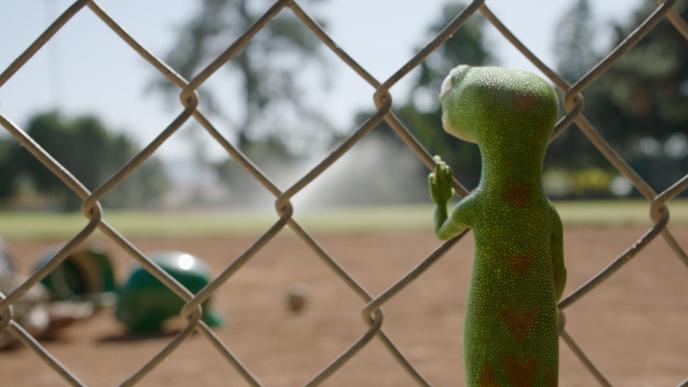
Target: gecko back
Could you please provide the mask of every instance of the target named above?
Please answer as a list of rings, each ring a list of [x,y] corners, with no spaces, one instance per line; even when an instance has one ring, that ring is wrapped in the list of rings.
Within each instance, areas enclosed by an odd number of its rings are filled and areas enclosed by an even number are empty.
[[[443,84],[440,96],[443,109],[443,126],[451,135],[479,144],[482,162],[481,180],[477,188],[459,203],[451,214],[442,215],[441,185],[451,178],[448,167],[440,161],[430,180],[431,193],[436,204],[436,232],[445,239],[471,227],[475,235],[476,250],[465,318],[464,351],[467,386],[513,386],[556,386],[558,381],[558,328],[556,303],[564,288],[565,270],[563,265],[561,223],[555,210],[544,194],[541,171],[546,148],[556,120],[557,98],[551,86],[540,78],[527,72],[490,67],[459,66],[452,71]]]

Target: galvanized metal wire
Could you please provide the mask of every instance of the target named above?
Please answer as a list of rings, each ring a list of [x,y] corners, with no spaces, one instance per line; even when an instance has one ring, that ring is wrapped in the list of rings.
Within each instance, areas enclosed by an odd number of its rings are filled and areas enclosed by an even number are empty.
[[[175,350],[195,331],[201,334],[251,386],[262,386],[259,377],[250,371],[231,350],[231,345],[222,341],[200,318],[202,304],[284,228],[288,227],[355,293],[366,303],[362,313],[361,335],[346,350],[333,359],[305,385],[317,386],[338,370],[376,336],[413,381],[422,386],[431,385],[402,353],[383,329],[384,316],[382,307],[445,255],[466,233],[444,243],[401,278],[378,295],[371,294],[305,229],[294,219],[291,198],[308,185],[384,121],[388,124],[419,160],[430,169],[434,168],[432,157],[392,111],[393,102],[390,90],[463,26],[467,20],[480,14],[510,43],[563,92],[565,113],[558,121],[552,141],[574,123],[607,160],[647,199],[652,226],[632,245],[616,257],[602,270],[564,298],[559,305],[561,312],[560,337],[602,386],[613,385],[588,356],[566,330],[564,311],[613,275],[660,234],[679,258],[688,267],[688,255],[671,234],[668,202],[688,189],[688,174],[660,193],[655,192],[619,155],[584,115],[584,91],[656,26],[663,19],[669,22],[688,41],[688,25],[672,8],[677,0],[660,0],[656,9],[613,50],[572,85],[567,82],[528,49],[490,9],[484,0],[472,1],[411,59],[385,80],[379,81],[335,42],[326,31],[294,0],[278,0],[223,52],[190,80],[185,79],[144,47],[101,8],[96,1],[78,0],[69,7],[20,55],[0,75],[0,88],[56,34],[77,13],[91,11],[120,38],[170,82],[180,89],[180,110],[176,118],[145,147],[98,188],[91,192],[21,128],[0,112],[0,125],[82,200],[84,227],[60,249],[45,265],[9,294],[0,294],[0,331],[7,331],[33,351],[70,385],[80,386],[84,384],[13,319],[12,304],[55,268],[97,229],[121,247],[136,261],[186,302],[181,313],[187,324],[166,346],[120,384],[124,386],[135,385]],[[344,63],[371,86],[376,111],[317,165],[285,190],[281,190],[244,154],[223,135],[199,108],[198,88],[221,67],[233,58],[263,28],[281,12],[291,12],[329,49]],[[185,123],[193,118],[227,153],[275,198],[275,209],[279,219],[201,291],[194,295],[159,267],[108,222],[100,201],[144,162]],[[455,179],[454,183],[457,195],[464,196],[469,191]],[[688,386],[686,379],[678,386]]]

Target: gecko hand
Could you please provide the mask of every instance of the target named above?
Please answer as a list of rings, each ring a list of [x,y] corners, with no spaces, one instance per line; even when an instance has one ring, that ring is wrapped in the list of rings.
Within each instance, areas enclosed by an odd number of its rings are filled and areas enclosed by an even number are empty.
[[[444,205],[453,197],[453,181],[451,169],[439,156],[435,156],[433,159],[436,165],[434,170],[428,177],[430,196],[433,202],[437,204]]]

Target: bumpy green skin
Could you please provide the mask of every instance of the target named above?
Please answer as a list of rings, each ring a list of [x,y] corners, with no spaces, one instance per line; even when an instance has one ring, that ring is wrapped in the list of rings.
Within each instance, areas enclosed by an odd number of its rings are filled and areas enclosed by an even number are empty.
[[[551,86],[540,78],[527,72],[493,67],[459,66],[453,69],[443,84],[440,96],[443,110],[442,122],[445,130],[456,137],[479,144],[482,160],[482,173],[478,187],[458,203],[450,215],[447,211],[447,203],[452,197],[451,170],[439,157],[435,157],[436,169],[429,175],[430,195],[435,204],[435,232],[440,239],[450,239],[469,227],[475,234],[476,251],[466,311],[464,345],[466,386],[473,387],[501,386],[506,387],[556,386],[558,382],[558,320],[556,304],[562,294],[566,280],[566,272],[563,261],[562,228],[558,214],[544,194],[541,177],[544,154],[556,120],[557,98]]]

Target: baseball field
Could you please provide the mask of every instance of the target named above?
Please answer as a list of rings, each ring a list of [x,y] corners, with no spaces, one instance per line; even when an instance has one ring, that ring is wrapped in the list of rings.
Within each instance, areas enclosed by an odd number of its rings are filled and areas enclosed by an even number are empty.
[[[229,322],[216,331],[227,346],[265,386],[300,386],[306,382],[367,330],[359,315],[365,304],[295,233],[285,229],[214,293],[213,305]],[[566,310],[566,330],[613,386],[647,387],[675,386],[688,377],[688,270],[660,235],[618,272]],[[424,377],[435,386],[463,386],[462,324],[473,253],[473,241],[470,233],[432,267],[385,304],[383,329]],[[374,296],[380,294],[440,245],[431,231],[428,206],[325,211],[295,216],[331,256]],[[208,262],[215,276],[244,252],[277,217],[273,215],[244,213],[183,214],[105,213],[105,217],[143,252],[174,249],[192,253]],[[129,336],[107,308],[91,319],[68,328],[52,340],[44,342],[45,347],[86,384],[96,386],[116,386],[164,346],[184,324],[170,320],[163,335]],[[565,225],[565,257],[569,274],[565,297],[634,243],[651,225],[646,202],[598,203],[558,203]],[[141,381],[141,386],[241,386],[247,384],[201,335],[194,335]],[[13,213],[0,215],[0,235],[4,236],[21,272],[28,273],[44,251],[66,241],[86,223],[81,215],[32,215]],[[327,386],[411,386],[416,385],[378,339],[372,341],[322,385]],[[32,351],[22,347],[0,353],[0,386],[62,386],[66,383]],[[562,341],[560,386],[594,386],[598,383]],[[684,249],[688,248],[688,202],[677,201],[670,206],[672,217],[669,228]],[[134,262],[122,249],[98,233],[91,238],[106,247],[112,255],[118,280],[123,281]],[[287,293],[295,283],[304,288],[306,305],[298,314],[288,310]]]

